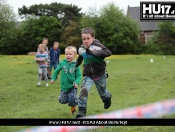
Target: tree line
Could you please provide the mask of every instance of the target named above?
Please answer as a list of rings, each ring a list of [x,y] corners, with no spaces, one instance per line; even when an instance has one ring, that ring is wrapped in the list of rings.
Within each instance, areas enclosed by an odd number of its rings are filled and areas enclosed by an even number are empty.
[[[154,35],[153,39],[143,46],[140,41],[139,34],[141,31],[137,22],[124,14],[123,10],[122,10],[117,6],[113,3],[109,3],[100,9],[98,10],[94,7],[89,8],[89,11],[83,14],[78,6],[70,4],[71,5],[55,2],[50,4],[46,4],[32,5],[27,8],[24,4],[22,8],[18,8],[18,12],[19,16],[23,19],[18,26],[16,23],[17,19],[11,7],[7,4],[6,0],[0,0],[0,54],[26,54],[31,51],[36,51],[37,46],[42,42],[42,38],[49,38],[49,42],[48,46],[51,47],[54,41],[58,41],[63,54],[65,46],[72,45],[78,47],[82,44],[81,37],[81,29],[88,26],[94,28],[96,34],[95,35],[96,39],[98,39],[106,46],[111,50],[113,54],[132,54],[149,53],[174,54],[174,45],[175,40],[173,36],[175,35],[175,25],[171,22],[164,22],[159,24],[160,30]]]

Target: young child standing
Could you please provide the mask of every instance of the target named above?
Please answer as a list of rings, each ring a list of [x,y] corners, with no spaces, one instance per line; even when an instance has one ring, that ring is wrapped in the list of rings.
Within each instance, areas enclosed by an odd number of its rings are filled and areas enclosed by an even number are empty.
[[[104,108],[107,109],[111,106],[111,95],[106,88],[106,78],[105,74],[106,70],[106,64],[104,60],[104,59],[112,54],[111,51],[102,44],[96,39],[95,38],[95,34],[93,29],[91,28],[83,28],[81,34],[83,44],[80,47],[78,53],[79,51],[79,56],[76,62],[76,66],[75,68],[79,66],[82,62],[84,59],[83,71],[83,75],[84,77],[78,99],[78,104],[79,112],[76,117],[77,118],[81,117],[86,116],[87,102],[88,97],[88,93],[93,84],[95,83],[96,87],[101,98],[104,104]]]
[[[49,52],[49,48],[47,46],[48,42],[48,38],[43,38],[42,42],[42,46],[43,45],[45,50],[48,54],[48,59],[47,60],[48,64],[47,69],[47,76],[50,80],[51,79],[50,66],[50,59],[49,54],[50,54]],[[42,80],[44,80],[44,74],[42,74]]]
[[[53,46],[54,47],[50,49],[50,72],[51,72],[53,65],[54,67],[54,71],[57,67],[57,64],[59,64],[60,50],[58,47],[59,47],[59,43],[58,42],[54,42]]]
[[[71,110],[70,114],[75,114],[76,112],[77,98],[76,93],[77,95],[77,89],[82,77],[80,69],[80,67],[77,67],[75,71],[74,69],[76,62],[74,60],[75,57],[77,52],[76,48],[72,46],[70,46],[66,48],[65,51],[66,58],[60,62],[58,66],[55,70],[52,77],[51,83],[53,84],[57,77],[57,76],[61,70],[61,76],[60,80],[61,88],[61,92],[59,96],[59,103],[64,104],[68,103],[69,106],[71,106]]]
[[[47,67],[48,53],[43,49],[45,48],[44,45],[40,44],[39,43],[38,50],[38,51],[36,55],[35,60],[38,64],[38,78],[39,82],[38,82],[37,86],[40,86],[41,85],[42,77],[42,73],[43,73],[46,84],[46,86],[48,86],[48,82],[47,71]]]

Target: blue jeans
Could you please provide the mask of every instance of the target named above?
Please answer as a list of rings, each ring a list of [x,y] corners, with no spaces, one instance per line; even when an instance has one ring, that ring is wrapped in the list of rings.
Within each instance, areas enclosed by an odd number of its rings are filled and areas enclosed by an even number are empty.
[[[104,103],[111,95],[106,88],[106,78],[105,74],[101,76],[98,80],[94,80],[89,77],[85,76],[83,80],[81,89],[79,94],[78,101],[78,107],[87,107],[88,93],[94,83],[95,83],[98,93],[100,96],[103,102]]]
[[[54,67],[54,71],[57,67],[58,62],[50,62],[50,70],[51,72],[53,65]]]
[[[70,89],[71,90],[67,92],[62,90],[61,91],[61,92],[58,99],[59,103],[64,104],[68,103],[69,106],[76,106],[78,104],[77,99],[77,95],[76,97],[77,93],[77,88],[74,87]]]

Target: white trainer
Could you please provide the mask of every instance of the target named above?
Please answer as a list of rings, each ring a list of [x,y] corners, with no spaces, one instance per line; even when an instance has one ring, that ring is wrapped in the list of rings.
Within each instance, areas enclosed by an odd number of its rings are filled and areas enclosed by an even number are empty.
[[[36,85],[39,86],[41,85],[41,82],[40,82]]]
[[[49,86],[47,82],[46,85],[47,88]]]

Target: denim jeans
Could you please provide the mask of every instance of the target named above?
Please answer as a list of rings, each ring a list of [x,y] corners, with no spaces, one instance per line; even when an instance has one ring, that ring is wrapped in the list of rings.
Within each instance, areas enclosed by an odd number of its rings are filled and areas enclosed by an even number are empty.
[[[54,67],[54,71],[57,67],[58,62],[50,62],[50,70],[51,72],[53,65]]]
[[[106,78],[105,74],[103,75],[97,79],[94,79],[94,80],[89,77],[85,76],[83,80],[81,89],[79,94],[78,101],[78,107],[87,107],[88,93],[94,83],[95,83],[98,93],[100,96],[103,102],[104,103],[111,95],[106,88]]]
[[[77,88],[74,87],[70,89],[71,90],[67,92],[62,90],[61,91],[61,92],[58,99],[59,103],[64,104],[68,103],[69,106],[76,106],[78,104],[77,99],[77,95],[76,97],[77,92]]]

